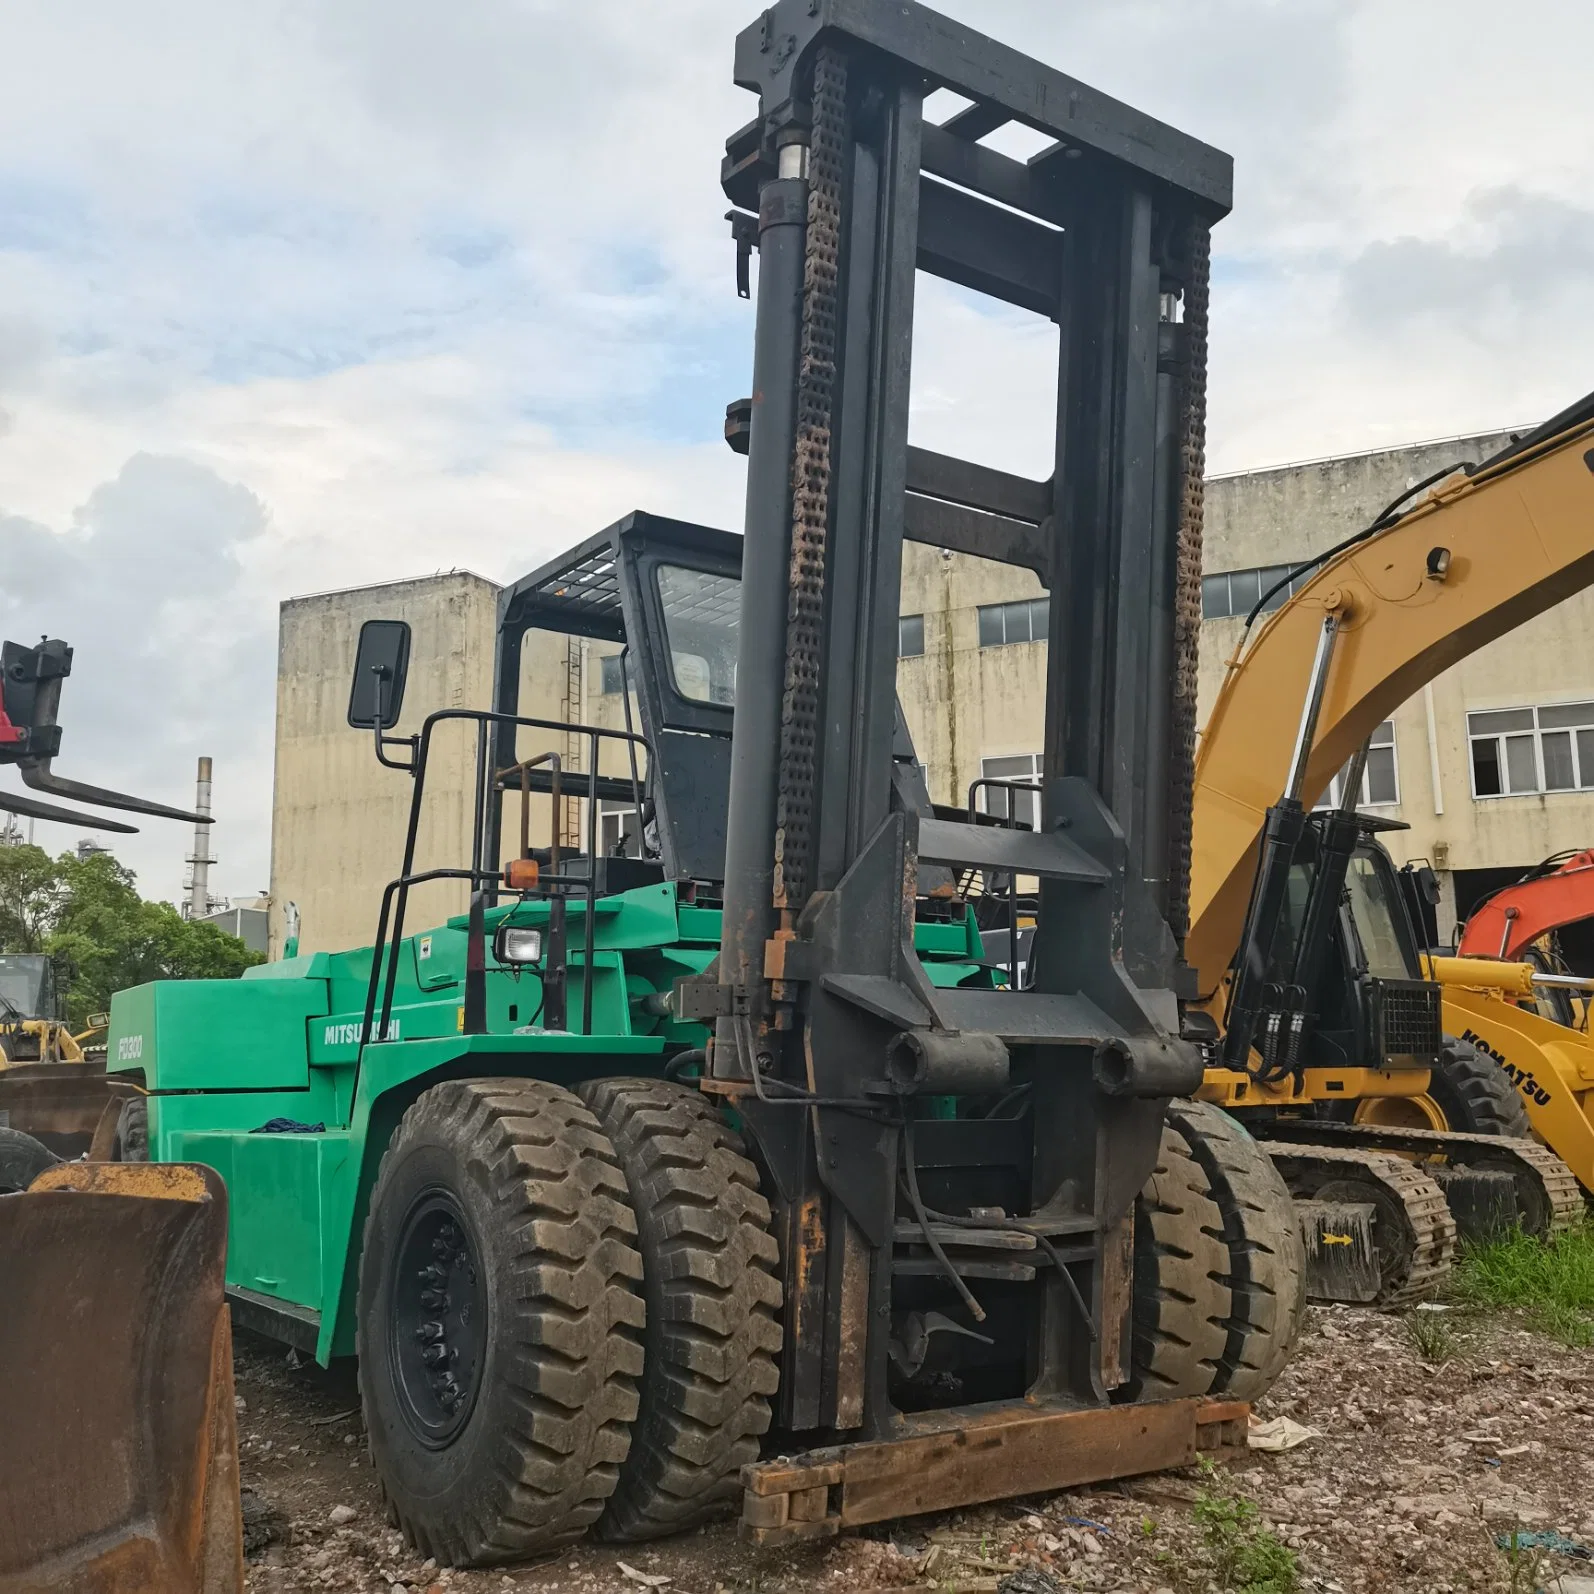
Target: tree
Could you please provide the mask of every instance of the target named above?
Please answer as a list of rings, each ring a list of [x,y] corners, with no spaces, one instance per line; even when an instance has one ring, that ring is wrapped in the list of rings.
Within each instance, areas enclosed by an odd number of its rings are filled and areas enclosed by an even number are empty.
[[[57,961],[70,1024],[82,1026],[90,1013],[107,1010],[113,992],[160,978],[233,978],[264,958],[214,925],[184,920],[169,903],[144,901],[136,891],[135,876],[107,853],[80,857],[68,852],[53,860],[36,846],[0,846],[0,951],[46,951]]]
[[[52,927],[60,904],[62,885],[59,864],[38,847],[21,843],[0,845],[0,951],[26,953],[43,951],[45,938]]]

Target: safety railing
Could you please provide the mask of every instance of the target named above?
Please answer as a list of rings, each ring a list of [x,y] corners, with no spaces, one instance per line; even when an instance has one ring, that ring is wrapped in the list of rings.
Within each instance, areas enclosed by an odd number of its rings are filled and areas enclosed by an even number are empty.
[[[378,756],[387,766],[408,770],[414,781],[401,872],[383,890],[360,1037],[361,1045],[391,1038],[392,1010],[411,888],[431,881],[457,879],[471,883],[463,1033],[485,1034],[485,909],[502,884],[520,892],[522,900],[534,890],[550,898],[550,933],[543,955],[545,990],[548,961],[558,953],[557,982],[562,989],[566,974],[564,946],[555,947],[554,914],[562,931],[568,898],[578,890],[584,899],[582,1034],[592,1034],[593,973],[602,794],[611,788],[627,790],[640,816],[654,763],[645,738],[635,732],[482,710],[446,709],[429,714],[418,733],[405,739],[378,734]],[[476,725],[471,866],[416,871],[415,856],[434,735],[438,727],[454,720]],[[495,793],[510,790],[512,781],[521,794],[520,857],[530,862],[530,799],[533,792],[550,795],[553,813],[553,836],[548,870],[502,871],[487,855]],[[586,739],[586,770],[568,771],[557,754],[538,754],[500,771],[492,768],[490,728],[509,725]],[[585,802],[586,870],[572,873],[558,839],[563,803],[573,798]],[[602,747],[611,742],[625,746],[629,773],[624,778],[600,775]],[[386,758],[383,748],[406,742],[410,750],[407,761]],[[638,774],[638,747],[646,757],[647,778]]]
[[[1032,794],[1038,809],[1043,787],[1034,783],[996,777],[979,777],[969,784],[967,799],[967,816],[970,823],[994,823],[1008,829],[1032,830],[1036,827],[1020,821],[1014,795],[1021,793]],[[1017,990],[1020,985],[1020,966],[1019,902],[1016,872],[1005,874],[1009,944],[1009,989]],[[981,794],[997,790],[1006,792],[1005,813],[992,813],[988,804],[982,808],[979,801]],[[997,889],[997,877],[988,876],[982,886],[982,894],[998,898],[1005,893]]]

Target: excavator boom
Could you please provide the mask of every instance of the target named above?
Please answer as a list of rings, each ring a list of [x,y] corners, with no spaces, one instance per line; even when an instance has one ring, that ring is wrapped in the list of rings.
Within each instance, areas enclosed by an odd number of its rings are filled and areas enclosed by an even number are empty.
[[[1464,926],[1457,949],[1462,956],[1514,960],[1523,956],[1527,948],[1540,937],[1594,915],[1594,849],[1578,853],[1549,872],[1539,872],[1490,896],[1474,910]]]
[[[1494,459],[1438,483],[1414,509],[1326,561],[1288,603],[1264,621],[1235,655],[1199,743],[1195,775],[1196,843],[1191,886],[1191,922],[1186,951],[1204,996],[1215,992],[1238,946],[1268,810],[1286,788],[1292,746],[1286,733],[1299,719],[1326,616],[1338,619],[1337,645],[1305,766],[1300,796],[1309,808],[1382,720],[1444,669],[1594,582],[1594,395],[1590,395]]]

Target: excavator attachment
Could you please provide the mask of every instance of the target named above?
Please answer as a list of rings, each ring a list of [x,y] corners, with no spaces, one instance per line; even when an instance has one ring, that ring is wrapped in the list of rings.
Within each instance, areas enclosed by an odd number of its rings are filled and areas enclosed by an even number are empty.
[[[99,1164],[75,1162],[49,1168],[23,1193],[0,1196],[0,1364],[7,1368],[0,1450],[0,1594],[233,1594],[244,1586],[229,1317],[223,1299],[228,1207],[225,1186],[213,1170],[189,1164]]]

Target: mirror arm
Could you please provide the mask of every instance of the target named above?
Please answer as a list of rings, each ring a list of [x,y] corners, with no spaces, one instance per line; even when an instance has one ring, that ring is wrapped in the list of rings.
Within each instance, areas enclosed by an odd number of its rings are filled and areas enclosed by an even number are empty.
[[[418,736],[394,737],[385,735],[382,725],[378,722],[373,727],[375,754],[379,763],[386,767],[408,773],[413,777],[416,771]],[[389,758],[385,750],[389,747],[399,747],[407,749],[407,756],[401,760]]]

